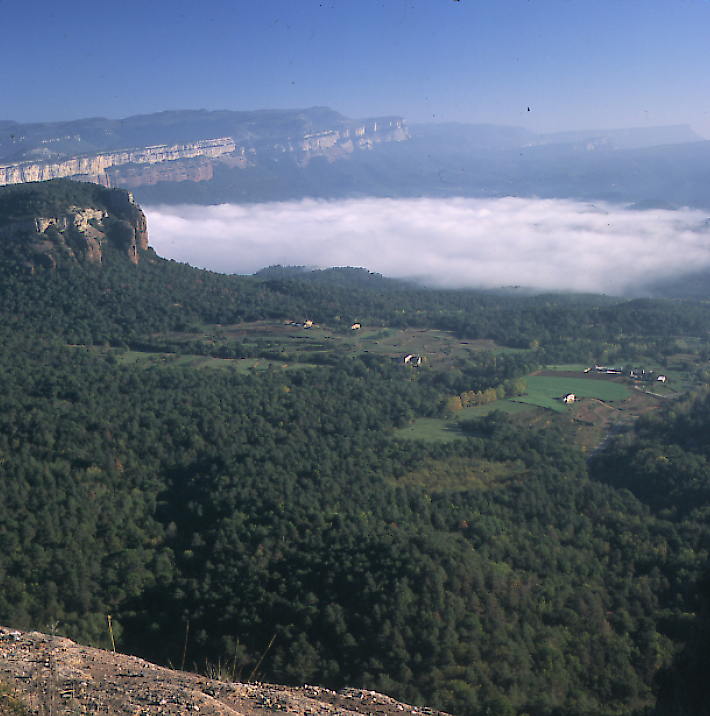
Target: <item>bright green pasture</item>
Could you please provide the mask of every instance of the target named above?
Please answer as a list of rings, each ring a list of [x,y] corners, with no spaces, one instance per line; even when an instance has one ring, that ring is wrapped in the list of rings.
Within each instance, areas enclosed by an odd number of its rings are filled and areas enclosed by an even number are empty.
[[[625,399],[629,394],[629,390],[622,385],[613,382],[593,379],[538,376],[527,376],[526,381],[526,394],[512,399],[517,402],[548,408],[562,413],[567,406],[559,400],[565,394],[572,393],[581,398],[596,398],[605,402]]]

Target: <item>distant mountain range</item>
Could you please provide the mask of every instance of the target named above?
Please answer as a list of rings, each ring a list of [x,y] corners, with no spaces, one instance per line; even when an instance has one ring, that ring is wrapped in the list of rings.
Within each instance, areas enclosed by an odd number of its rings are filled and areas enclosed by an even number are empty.
[[[407,139],[403,118],[396,117],[350,120],[327,108],[313,108],[304,111],[218,112],[194,111],[168,112],[119,120],[92,119],[50,124],[21,125],[14,122],[0,122],[0,185],[68,177],[92,181],[108,187],[136,187],[164,182],[203,182],[212,180],[214,165],[241,170],[255,167],[266,161],[289,156],[299,166],[305,166],[315,155],[334,161],[382,142]]]
[[[67,176],[132,190],[140,203],[245,203],[299,199],[304,197],[341,198],[356,196],[496,197],[513,195],[611,201],[643,208],[710,207],[710,143],[685,126],[579,131],[540,135],[518,127],[454,124],[407,125],[402,116],[352,120],[326,107],[302,110],[238,112],[174,111],[115,120],[89,119],[49,124],[22,124],[0,120],[0,185]]]

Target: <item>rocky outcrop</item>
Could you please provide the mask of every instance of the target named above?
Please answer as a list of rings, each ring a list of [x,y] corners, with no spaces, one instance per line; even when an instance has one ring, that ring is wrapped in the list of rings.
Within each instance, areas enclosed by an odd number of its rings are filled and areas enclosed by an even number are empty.
[[[265,716],[271,712],[287,713],[302,716],[447,716],[441,712],[409,705],[374,691],[348,688],[339,692],[316,686],[289,687],[260,683],[243,683],[230,679],[229,669],[206,676],[163,668],[139,658],[79,645],[65,638],[0,627],[0,684],[4,684],[19,712],[22,707],[32,714],[52,713],[111,714],[115,716],[133,716],[137,714],[160,714],[164,716],[183,716],[188,713],[203,716]]]
[[[261,127],[257,121],[236,127],[235,135],[180,144],[165,144],[93,153],[52,152],[48,147],[70,140],[77,146],[81,146],[80,135],[40,140],[41,147],[24,150],[21,161],[0,163],[0,186],[62,178],[69,178],[96,183],[106,187],[136,187],[161,181],[178,182],[186,181],[199,182],[212,179],[215,162],[242,168],[258,164],[260,159],[280,154],[293,154],[299,165],[304,166],[315,156],[323,156],[330,161],[345,159],[355,151],[372,149],[377,143],[406,140],[409,136],[404,120],[398,116],[358,121],[349,120],[339,115],[331,119],[331,127],[324,127],[301,114],[289,123],[274,127],[266,120]]]
[[[298,145],[303,154],[299,159],[299,164],[304,165],[314,156],[324,156],[330,161],[343,158],[358,149],[362,150],[371,149],[377,144],[385,142],[398,141],[403,141],[409,138],[404,119],[394,117],[374,120],[370,120],[362,124],[355,124],[340,131],[333,130],[305,135]]]
[[[111,206],[115,208],[118,215],[117,220],[122,229],[122,233],[125,238],[119,247],[126,251],[131,261],[138,264],[139,250],[144,250],[148,248],[148,238],[146,217],[129,192],[121,191],[113,191],[109,194]],[[113,234],[117,233],[114,228]]]
[[[0,166],[0,185],[14,184],[60,178],[72,178],[97,183],[107,187],[111,185],[107,171],[113,167],[128,165],[150,165],[200,157],[215,159],[223,155],[235,153],[235,144],[231,138],[219,138],[183,145],[166,146],[162,145],[130,150],[75,157],[61,161],[25,162]]]
[[[68,204],[52,215],[15,216],[12,220],[0,221],[0,242],[33,272],[37,264],[53,267],[64,257],[76,261],[84,259],[92,263],[102,264],[105,246],[110,246],[118,250],[134,263],[138,263],[141,251],[148,248],[147,222],[144,214],[127,190],[93,188],[95,205]],[[26,189],[30,191],[53,185],[50,181],[47,185],[37,184],[11,190]],[[68,182],[72,186],[81,186],[77,183]]]

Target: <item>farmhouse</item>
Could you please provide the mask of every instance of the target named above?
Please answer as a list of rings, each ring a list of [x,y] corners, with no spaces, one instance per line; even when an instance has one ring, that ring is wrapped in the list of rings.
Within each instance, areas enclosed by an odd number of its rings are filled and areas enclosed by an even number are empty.
[[[414,354],[408,354],[406,355],[391,359],[399,366],[421,366],[424,360],[422,356]]]
[[[657,381],[659,381],[663,383],[665,383],[667,379],[665,375],[660,375],[657,377]]]
[[[574,403],[576,398],[575,394],[571,393],[570,393],[568,394],[567,394],[562,397],[562,401],[567,404]]]

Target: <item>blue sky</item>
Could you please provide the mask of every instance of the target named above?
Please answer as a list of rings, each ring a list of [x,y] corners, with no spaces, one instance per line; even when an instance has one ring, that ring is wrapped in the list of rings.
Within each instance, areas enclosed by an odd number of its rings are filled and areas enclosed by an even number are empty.
[[[541,132],[581,129],[690,124],[700,135],[710,139],[710,2],[673,0],[555,1],[533,0],[331,0],[249,1],[123,0],[119,3],[102,0],[0,0],[0,119],[41,122],[99,116],[116,118],[171,109],[233,109],[299,108],[325,104],[353,118],[397,114],[411,122],[450,121],[517,125]]]

